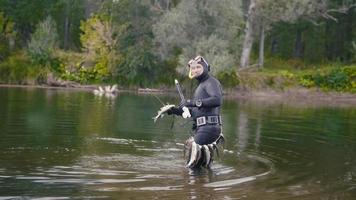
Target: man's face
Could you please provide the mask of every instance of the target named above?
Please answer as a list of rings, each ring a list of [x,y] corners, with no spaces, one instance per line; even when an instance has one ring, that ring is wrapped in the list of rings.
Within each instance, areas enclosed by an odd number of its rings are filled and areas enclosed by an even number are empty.
[[[190,78],[194,78],[200,76],[203,72],[204,70],[202,65],[198,64],[196,65],[194,65],[190,66],[189,76]]]

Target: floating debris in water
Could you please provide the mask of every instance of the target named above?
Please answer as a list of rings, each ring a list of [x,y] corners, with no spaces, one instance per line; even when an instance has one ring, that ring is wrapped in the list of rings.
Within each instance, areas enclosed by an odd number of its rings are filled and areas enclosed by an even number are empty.
[[[228,150],[224,149],[224,153],[230,153],[231,154],[235,152],[231,150]]]
[[[110,86],[110,85],[102,87],[100,86],[99,85],[98,89],[93,90],[93,93],[98,96],[102,96],[105,95],[107,97],[116,97],[118,93],[118,91],[119,91],[117,87],[118,87],[116,83],[115,85]]]

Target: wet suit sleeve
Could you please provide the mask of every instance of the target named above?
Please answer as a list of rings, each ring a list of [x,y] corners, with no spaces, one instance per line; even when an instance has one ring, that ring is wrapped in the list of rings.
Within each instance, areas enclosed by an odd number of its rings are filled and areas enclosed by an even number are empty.
[[[173,107],[167,111],[167,114],[170,115],[174,114],[175,115],[182,115],[183,111],[183,109],[179,107]]]
[[[201,99],[202,105],[202,107],[217,107],[221,105],[222,103],[222,92],[220,84],[217,82],[209,82],[206,87],[205,89],[209,97]]]

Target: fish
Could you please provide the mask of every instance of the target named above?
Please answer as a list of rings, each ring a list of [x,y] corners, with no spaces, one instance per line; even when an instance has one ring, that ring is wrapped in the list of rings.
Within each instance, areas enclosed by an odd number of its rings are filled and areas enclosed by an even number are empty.
[[[213,150],[215,150],[217,157],[220,157],[220,155],[218,147],[216,142],[213,142],[211,145]]]
[[[207,145],[203,145],[203,148],[205,156],[205,160],[204,165],[207,167],[209,167],[210,162],[211,158],[209,149]]]
[[[210,155],[210,160],[208,166],[210,166],[213,161],[214,154],[214,150],[212,145],[210,144],[208,145],[207,145]]]
[[[163,117],[165,113],[173,107],[174,107],[176,106],[172,104],[169,104],[165,105],[159,109],[156,116],[152,118],[154,121],[155,124],[158,119]]]
[[[194,140],[194,138],[193,137],[189,137],[186,141],[184,146],[184,150],[183,155],[186,160],[186,164],[188,164],[190,160],[191,154],[192,144]]]
[[[202,150],[202,146],[198,144],[197,145],[197,156],[196,158],[193,166],[191,166],[192,168],[195,167],[200,167],[202,163],[203,159],[202,157],[203,155]]]
[[[187,163],[186,167],[192,167],[192,165],[196,162],[197,158],[198,146],[199,145],[194,142],[192,142],[192,144],[190,156],[190,160],[188,164]]]

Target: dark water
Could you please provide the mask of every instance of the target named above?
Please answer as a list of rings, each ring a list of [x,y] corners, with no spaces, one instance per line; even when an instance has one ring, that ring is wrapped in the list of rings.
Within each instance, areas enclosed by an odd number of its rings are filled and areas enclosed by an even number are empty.
[[[160,105],[156,99],[149,95],[121,94],[115,98],[98,97],[89,92],[46,89],[0,88],[0,199],[238,199],[356,199],[356,106],[352,107],[298,106],[293,104],[233,101],[225,100],[223,109],[224,133],[227,141],[223,158],[215,161],[211,170],[191,171],[185,168],[182,156],[182,144],[189,135],[190,124],[179,118],[175,118],[174,129],[170,129],[173,119],[167,116],[154,125],[152,119]],[[178,98],[161,96],[164,102],[177,103]]]

